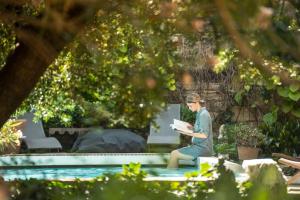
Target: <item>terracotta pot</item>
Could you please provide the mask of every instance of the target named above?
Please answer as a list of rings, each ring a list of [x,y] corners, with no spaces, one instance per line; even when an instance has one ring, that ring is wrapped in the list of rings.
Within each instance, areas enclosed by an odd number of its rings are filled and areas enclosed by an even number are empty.
[[[245,160],[254,159],[258,158],[259,148],[247,147],[242,146],[238,146],[238,155],[240,160]]]

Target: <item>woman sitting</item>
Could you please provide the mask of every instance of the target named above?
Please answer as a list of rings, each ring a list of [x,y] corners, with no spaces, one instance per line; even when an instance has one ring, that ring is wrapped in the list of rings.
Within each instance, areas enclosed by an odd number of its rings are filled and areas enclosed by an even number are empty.
[[[204,106],[202,108],[202,101],[200,97],[197,93],[192,93],[187,95],[186,101],[188,107],[191,111],[196,112],[196,119],[193,127],[191,124],[189,127],[194,132],[190,133],[179,131],[178,132],[185,135],[192,137],[191,141],[191,145],[172,151],[168,166],[168,168],[177,168],[179,159],[186,160],[194,160],[200,156],[212,156],[213,152],[213,143],[212,122],[211,117],[209,113]]]

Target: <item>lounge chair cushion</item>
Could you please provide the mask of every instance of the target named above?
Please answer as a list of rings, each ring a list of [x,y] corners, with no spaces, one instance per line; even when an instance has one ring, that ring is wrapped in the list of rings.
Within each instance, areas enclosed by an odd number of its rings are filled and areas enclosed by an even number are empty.
[[[62,147],[60,143],[56,138],[50,137],[46,137],[41,120],[39,120],[36,122],[33,121],[34,115],[32,112],[28,112],[23,115],[18,117],[19,120],[26,120],[25,126],[21,128],[24,137],[23,141],[24,141],[29,150],[34,149],[62,149]]]
[[[46,138],[29,139],[25,138],[24,141],[29,149],[49,149],[47,148],[56,149],[61,149],[62,147],[61,145],[56,138],[50,137],[44,137]]]
[[[87,133],[83,135],[78,137],[73,146],[72,150],[73,152],[106,153],[137,153],[144,152],[146,148],[146,144],[145,139],[141,137],[130,131],[122,129],[105,129],[103,130],[92,130]]]
[[[147,139],[147,144],[180,144],[180,134],[174,131],[170,126],[170,124],[172,124],[174,119],[180,119],[180,104],[169,104],[166,110],[158,114],[155,119],[155,123],[151,123],[150,128],[150,134]]]

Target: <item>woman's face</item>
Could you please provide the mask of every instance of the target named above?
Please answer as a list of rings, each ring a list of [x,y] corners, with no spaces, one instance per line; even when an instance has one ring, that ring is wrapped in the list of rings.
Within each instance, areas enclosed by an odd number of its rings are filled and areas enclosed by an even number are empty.
[[[189,102],[191,103],[187,103],[187,105],[190,111],[191,110],[193,112],[197,111],[198,106],[199,104],[195,102]]]

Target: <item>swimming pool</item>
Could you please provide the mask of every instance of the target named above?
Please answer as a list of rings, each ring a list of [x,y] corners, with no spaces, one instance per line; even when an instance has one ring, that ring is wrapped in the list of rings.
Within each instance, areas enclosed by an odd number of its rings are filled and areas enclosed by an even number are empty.
[[[122,171],[122,164],[139,163],[142,165],[142,169],[148,173],[147,180],[151,180],[172,181],[172,180],[181,181],[188,180],[185,176],[188,173],[198,171],[201,163],[208,163],[212,165],[218,163],[218,159],[211,157],[198,157],[196,161],[180,161],[181,168],[177,169],[166,169],[166,165],[170,154],[142,153],[63,153],[56,154],[32,154],[6,155],[0,156],[0,174],[7,180],[36,178],[34,179],[58,180],[91,179],[100,176],[106,173],[117,173]],[[237,179],[244,178],[243,173],[240,173],[240,166],[234,163],[225,161],[225,163],[231,170],[235,172]],[[198,177],[198,180],[202,180],[203,177]]]
[[[1,169],[0,173],[4,178],[6,180],[23,179],[21,180],[33,178],[37,179],[54,180],[62,180],[85,179],[90,179],[95,178],[106,173],[117,173],[122,172],[123,168],[119,166],[120,167],[112,166],[108,166],[104,167],[61,167],[57,168],[57,167],[52,168],[46,167],[48,168],[32,168],[10,169]],[[149,177],[184,177],[186,173],[197,171],[199,170],[195,167],[187,167],[175,169],[167,169],[164,167],[143,167],[142,170],[147,172]]]
[[[0,156],[0,173],[6,180],[21,179],[28,179],[32,178],[49,180],[51,179],[68,180],[77,178],[84,179],[89,179],[97,177],[107,173],[117,173],[122,171],[122,164],[139,163],[143,166],[142,170],[146,171],[150,176],[163,177],[184,177],[185,173],[198,170],[194,162],[182,163],[185,167],[174,170],[175,169],[166,169],[166,164],[170,154],[144,153],[57,153],[55,154],[31,154],[9,155]]]

